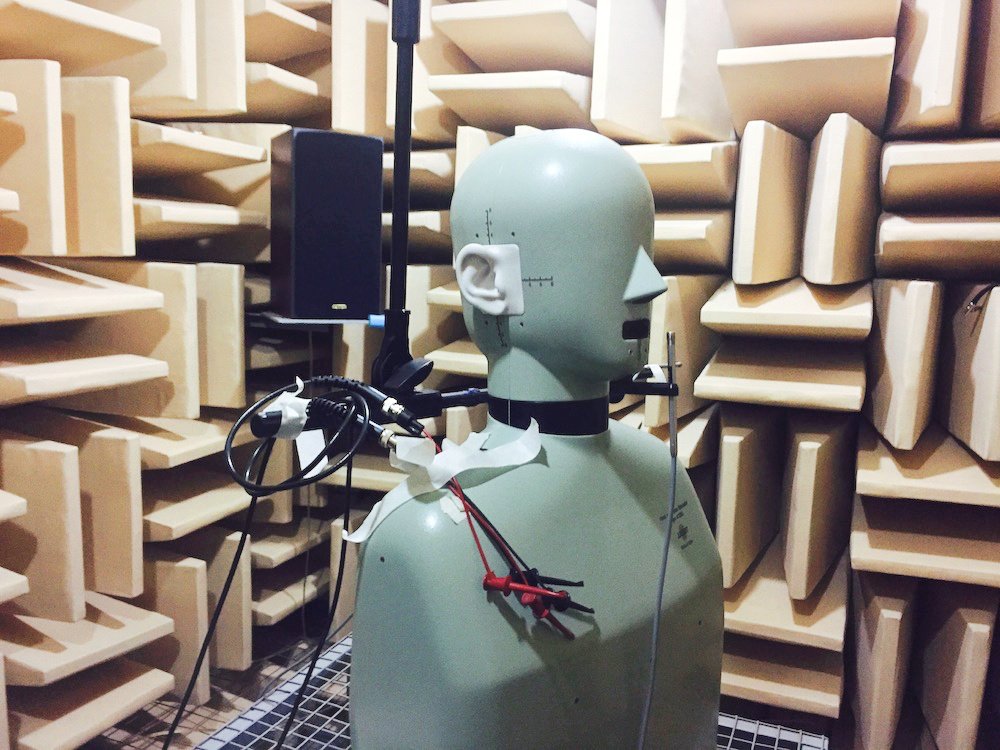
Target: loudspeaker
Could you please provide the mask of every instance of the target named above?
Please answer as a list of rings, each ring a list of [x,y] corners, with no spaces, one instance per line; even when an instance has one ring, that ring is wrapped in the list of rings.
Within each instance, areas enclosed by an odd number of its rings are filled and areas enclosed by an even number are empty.
[[[384,311],[381,223],[383,194],[383,142],[379,138],[294,127],[273,139],[271,150],[271,293],[274,312],[283,317],[310,320],[367,320],[368,316]]]

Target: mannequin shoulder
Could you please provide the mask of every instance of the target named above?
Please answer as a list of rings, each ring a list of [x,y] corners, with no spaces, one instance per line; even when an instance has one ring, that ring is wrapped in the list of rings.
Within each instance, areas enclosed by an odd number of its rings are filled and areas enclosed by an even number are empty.
[[[646,432],[612,420],[609,426],[611,434],[611,445],[612,455],[624,459],[630,459],[638,465],[644,466],[657,473],[666,471],[670,465],[669,444]]]
[[[670,449],[669,444],[646,432],[612,421],[610,426],[611,434],[611,449],[609,459],[615,465],[627,469],[628,473],[640,476],[646,476],[655,481],[662,481],[670,472]]]
[[[449,533],[452,527],[457,525],[445,511],[441,501],[452,496],[443,490],[436,490],[407,500],[401,505],[387,513],[373,528],[365,546],[377,550],[382,554],[390,553],[406,556],[412,553],[415,539],[425,539],[430,546],[445,544],[452,535]]]

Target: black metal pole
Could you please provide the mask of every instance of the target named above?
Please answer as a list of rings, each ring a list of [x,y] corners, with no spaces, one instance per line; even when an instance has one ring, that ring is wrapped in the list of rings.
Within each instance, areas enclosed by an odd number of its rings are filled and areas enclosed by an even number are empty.
[[[419,41],[420,17],[420,0],[394,0],[392,6],[392,39],[397,44],[396,108],[395,112],[393,194],[389,286],[389,304],[386,310],[382,346],[372,366],[372,383],[380,388],[403,366],[412,361],[408,337],[409,311],[405,309],[408,254],[408,226],[410,199],[410,171],[412,140],[412,115],[414,47]]]
[[[397,46],[394,143],[393,208],[389,308],[396,310],[405,309],[406,272],[408,249],[408,219],[410,203],[410,183],[412,136],[413,75],[414,46],[419,40],[420,0],[393,0],[392,37]]]

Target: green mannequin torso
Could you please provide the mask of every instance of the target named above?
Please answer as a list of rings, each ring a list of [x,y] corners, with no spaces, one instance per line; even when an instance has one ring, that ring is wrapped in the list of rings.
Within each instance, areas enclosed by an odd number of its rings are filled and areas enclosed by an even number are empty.
[[[379,525],[363,548],[356,609],[351,683],[352,743],[361,750],[500,748],[635,748],[648,681],[650,638],[669,492],[670,456],[662,442],[634,429],[599,419],[589,436],[542,435],[540,454],[530,463],[501,472],[470,471],[459,477],[463,487],[522,556],[545,575],[586,582],[571,595],[595,614],[558,613],[577,638],[569,642],[513,599],[482,589],[484,570],[466,524],[453,521],[433,494],[408,501]],[[652,261],[654,206],[649,184],[635,161],[620,146],[594,132],[566,130],[510,138],[491,147],[468,167],[457,185],[450,211],[456,270],[468,331],[489,362],[488,388],[491,398],[560,407],[562,420],[583,401],[608,398],[609,382],[630,376],[646,363],[650,301],[666,288]],[[670,563],[663,601],[656,690],[646,748],[701,750],[715,747],[722,652],[723,613],[720,557],[689,478],[680,468]],[[517,438],[520,431],[491,419],[487,449]],[[497,552],[488,550],[495,573],[508,574]]]
[[[482,589],[483,568],[465,522],[458,524],[440,509],[437,494],[412,500],[390,515],[363,546],[355,620],[351,685],[352,745],[360,750],[398,748],[611,748],[635,746],[647,679],[651,614],[663,542],[661,518],[666,511],[670,458],[660,440],[612,421],[607,432],[587,437],[542,436],[542,451],[532,463],[501,472],[472,471],[460,477],[464,488],[525,558],[547,575],[585,580],[585,588],[572,590],[573,598],[597,610],[594,615],[564,612],[557,615],[578,637],[567,640],[514,600]],[[718,552],[687,474],[680,468],[674,530],[663,612],[657,686],[647,747],[715,748],[722,633],[721,576]],[[490,420],[488,449],[514,438],[521,431]],[[486,550],[497,575],[508,573],[498,553]]]

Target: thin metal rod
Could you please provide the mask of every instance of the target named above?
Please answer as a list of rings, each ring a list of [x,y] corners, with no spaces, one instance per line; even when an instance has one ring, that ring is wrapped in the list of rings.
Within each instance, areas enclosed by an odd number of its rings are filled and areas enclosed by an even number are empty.
[[[669,559],[669,553],[673,530],[677,488],[678,464],[676,396],[670,396],[668,400],[669,428],[669,450],[671,458],[671,469],[667,515],[665,521],[665,536],[656,596],[656,605],[653,613],[649,665],[649,681],[640,721],[638,744],[639,750],[645,749],[655,687],[658,650],[660,638],[660,622],[662,618],[662,605]],[[676,364],[675,334],[671,332],[667,333],[668,352],[668,371],[672,382]]]

